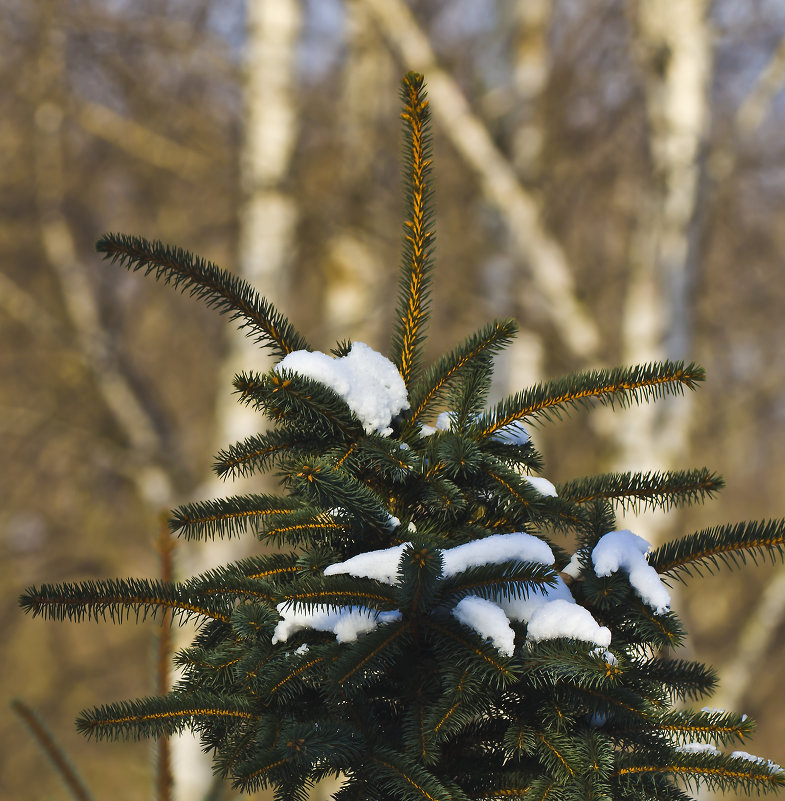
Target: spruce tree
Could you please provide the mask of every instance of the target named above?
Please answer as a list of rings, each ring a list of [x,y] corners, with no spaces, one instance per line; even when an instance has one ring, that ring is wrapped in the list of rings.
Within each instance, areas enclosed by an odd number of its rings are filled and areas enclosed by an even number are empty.
[[[122,579],[32,587],[21,598],[22,607],[35,615],[68,620],[164,617],[200,621],[192,644],[175,655],[183,676],[169,694],[104,705],[81,713],[77,728],[94,739],[158,737],[189,729],[197,733],[219,772],[245,792],[273,786],[279,799],[305,799],[310,785],[330,775],[343,775],[340,801],[465,801],[469,799],[685,799],[700,785],[719,790],[771,791],[785,783],[785,773],[772,763],[733,748],[751,733],[754,723],[743,714],[687,707],[712,692],[717,674],[701,663],[669,657],[686,635],[670,605],[668,586],[762,554],[782,555],[785,521],[741,523],[702,530],[650,551],[644,539],[616,527],[615,509],[646,507],[665,510],[709,499],[723,484],[711,470],[606,474],[569,481],[556,488],[538,476],[543,462],[525,428],[591,405],[626,406],[692,390],[705,378],[700,366],[671,362],[586,371],[531,387],[494,405],[487,405],[494,357],[517,332],[512,320],[494,320],[430,366],[422,364],[434,245],[430,189],[429,112],[421,75],[408,73],[402,83],[406,208],[397,312],[389,360],[361,343],[341,342],[328,355],[314,350],[283,315],[243,281],[180,249],[130,236],[106,235],[96,247],[108,260],[187,290],[234,321],[278,362],[266,373],[246,372],[234,379],[239,399],[272,420],[273,426],[218,453],[215,470],[224,479],[276,472],[282,494],[248,494],[184,505],[172,512],[171,529],[186,540],[254,534],[264,546],[259,554],[179,582]]]

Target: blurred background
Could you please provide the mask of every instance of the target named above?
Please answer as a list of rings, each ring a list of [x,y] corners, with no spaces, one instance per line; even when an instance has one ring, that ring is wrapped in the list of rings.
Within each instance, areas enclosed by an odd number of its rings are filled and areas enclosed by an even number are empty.
[[[319,350],[347,337],[387,350],[397,282],[401,220],[398,78],[409,68],[425,72],[432,104],[438,241],[429,355],[434,357],[495,316],[517,317],[522,334],[499,363],[496,397],[573,370],[666,358],[695,360],[707,368],[707,383],[691,397],[614,414],[582,412],[532,432],[553,483],[604,470],[709,467],[726,476],[727,489],[708,506],[628,523],[651,542],[723,522],[785,515],[785,284],[781,262],[785,247],[785,4],[774,0],[227,0],[0,0],[0,360],[0,517],[3,709],[0,719],[0,797],[61,800],[67,792],[7,703],[20,697],[44,719],[100,799],[154,799],[151,745],[89,743],[76,734],[72,720],[86,706],[155,692],[156,625],[52,624],[23,616],[15,602],[25,585],[117,576],[158,576],[161,513],[180,502],[233,492],[210,479],[213,453],[262,425],[244,415],[230,393],[233,372],[269,366],[218,315],[160,284],[99,261],[93,243],[106,230],[138,234],[187,248],[245,277],[276,302]],[[763,564],[694,581],[679,592],[677,606],[691,635],[683,655],[717,665],[723,684],[709,705],[745,711],[759,721],[757,738],[745,748],[784,764],[785,574],[781,565]],[[232,559],[232,544],[218,543],[210,555],[191,543],[177,546],[175,571],[183,576],[209,559]],[[181,798],[200,798],[187,780],[204,781],[186,760],[179,763]]]

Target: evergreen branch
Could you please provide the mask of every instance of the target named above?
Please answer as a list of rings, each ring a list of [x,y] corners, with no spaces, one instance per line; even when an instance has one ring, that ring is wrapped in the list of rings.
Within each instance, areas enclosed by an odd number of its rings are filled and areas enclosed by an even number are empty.
[[[282,576],[292,576],[299,572],[301,568],[297,561],[299,554],[292,553],[288,554],[272,554],[250,558],[237,562],[231,565],[248,578],[255,579],[274,580]]]
[[[785,554],[785,520],[744,522],[705,529],[661,546],[649,555],[649,563],[658,573],[684,580],[684,576],[692,576],[694,570],[700,576],[704,568],[710,575],[720,568],[720,562],[732,569],[746,563],[747,554],[757,563],[758,559],[767,556],[774,562],[775,554],[782,558]]]
[[[413,626],[412,621],[401,621],[391,623],[365,636],[354,648],[338,657],[332,668],[333,682],[338,687],[345,686],[347,682],[370,664],[374,664],[382,656],[389,660],[395,655],[396,649],[401,650],[400,638],[406,639]]]
[[[684,628],[679,618],[672,612],[664,614],[655,614],[653,610],[638,598],[634,596],[628,597],[626,610],[627,620],[619,626],[632,639],[656,648],[675,648],[681,645],[686,635]]]
[[[234,599],[251,599],[269,604],[277,602],[277,590],[273,585],[261,580],[244,577],[238,577],[224,568],[219,568],[188,580],[186,585],[197,598],[206,598],[220,596],[227,596]]]
[[[649,719],[636,730],[641,733],[656,731],[666,733],[679,743],[692,742],[719,742],[725,745],[734,740],[742,741],[751,735],[755,727],[754,722],[746,716],[728,712],[710,712],[687,710],[676,710]],[[624,734],[624,730],[616,730],[614,734]]]
[[[297,611],[310,609],[318,606],[332,608],[359,606],[381,611],[397,609],[395,588],[370,579],[361,579],[341,574],[327,577],[307,577],[281,591],[277,602],[286,604],[286,608],[293,608]]]
[[[546,782],[532,782],[530,777],[523,778],[517,783],[505,777],[505,779],[496,782],[494,787],[482,791],[481,795],[473,796],[484,801],[504,801],[517,798],[525,798],[529,801],[546,801],[550,794],[550,790],[554,787],[555,781],[551,780]]]
[[[371,774],[373,784],[396,798],[431,801],[468,801],[467,796],[457,787],[452,784],[448,787],[437,779],[433,774],[417,763],[390,749],[377,747],[370,756],[366,771]]]
[[[251,765],[245,766],[245,770],[236,777],[232,787],[247,792],[252,792],[256,790],[266,788],[271,782],[269,775],[274,773],[278,769],[293,761],[292,754],[281,757],[276,755],[271,757],[266,755],[261,759],[257,758]]]
[[[523,671],[524,679],[528,684],[541,689],[547,687],[571,685],[584,691],[605,689],[610,693],[610,688],[619,686],[622,672],[602,659],[591,653],[589,645],[565,638],[526,644],[523,655]]]
[[[643,707],[642,699],[636,694],[618,687],[613,688],[606,691],[596,688],[580,686],[574,688],[578,694],[588,696],[593,699],[592,708],[609,710],[621,715],[623,719],[643,719],[648,720],[649,716],[647,712]]]
[[[325,662],[328,658],[325,656],[321,656],[303,662],[299,667],[292,669],[287,668],[284,677],[280,679],[277,683],[270,687],[268,691],[271,696],[278,692],[289,682],[298,678],[304,673],[306,673],[316,666]]]
[[[501,497],[509,501],[512,508],[515,512],[516,519],[508,521],[514,526],[522,527],[524,522],[542,523],[546,522],[560,529],[582,527],[586,522],[572,504],[559,497],[545,496],[523,477],[490,454],[484,454],[483,465],[483,473],[491,479],[495,490]]]
[[[488,600],[518,598],[525,598],[537,591],[542,592],[547,588],[556,585],[556,574],[551,567],[536,562],[518,561],[510,561],[497,564],[478,565],[446,578],[440,583],[439,592],[442,597],[448,597],[452,603],[468,595],[476,595]]]
[[[342,469],[336,468],[324,458],[315,458],[307,461],[297,461],[285,466],[286,474],[285,483],[301,497],[316,506],[345,509],[350,514],[376,527],[387,528],[390,515],[380,498],[361,481]]]
[[[335,467],[343,467],[352,474],[365,473],[370,474],[385,482],[400,484],[410,478],[418,463],[413,451],[401,447],[402,443],[395,439],[371,435],[357,440],[347,449],[343,449],[340,454],[336,451]]]
[[[449,387],[452,381],[472,367],[484,362],[511,342],[518,328],[514,320],[495,320],[476,332],[458,347],[441,357],[411,388],[409,395],[411,410],[407,417],[407,426],[414,426],[439,398],[444,390]]]
[[[186,539],[210,539],[237,536],[245,531],[248,526],[259,525],[264,518],[292,511],[302,506],[289,498],[267,495],[248,495],[186,504],[173,511],[170,526],[171,530]]]
[[[182,291],[189,289],[191,295],[206,302],[207,306],[229,314],[231,320],[240,320],[239,329],[280,357],[297,350],[310,350],[308,343],[293,327],[286,318],[245,281],[180,248],[173,248],[140,237],[108,233],[97,242],[95,250],[132,271],[144,270],[145,276],[153,272],[156,278]]]
[[[618,777],[645,774],[668,774],[680,777],[688,783],[705,782],[707,786],[714,788],[740,788],[749,793],[754,790],[759,793],[776,791],[785,785],[785,772],[778,766],[773,766],[766,763],[712,753],[681,753],[675,758],[650,761],[627,759],[615,770],[613,775]]]
[[[301,434],[326,440],[333,439],[337,436],[355,440],[364,433],[363,426],[346,403],[333,389],[318,381],[288,370],[264,373],[241,373],[234,378],[234,385],[243,402],[252,404],[275,420],[283,423]]]
[[[90,737],[118,739],[166,736],[180,732],[187,728],[197,727],[209,721],[255,721],[261,718],[251,710],[243,696],[200,697],[197,693],[183,696],[171,695],[126,701],[102,706],[82,712],[76,723],[78,732]]]
[[[431,161],[429,127],[430,112],[425,94],[423,76],[409,71],[403,78],[401,92],[403,110],[401,114],[405,138],[404,146],[407,216],[404,225],[402,264],[397,315],[399,324],[393,336],[392,359],[408,387],[421,359],[420,351],[429,314],[429,289],[432,264],[431,258],[434,236],[430,206],[432,193],[429,183]]]
[[[324,512],[301,508],[290,512],[285,512],[274,516],[264,528],[264,539],[271,541],[278,545],[287,544],[297,546],[306,542],[312,545],[317,544],[331,546],[336,541],[345,541],[351,531],[351,526],[347,521]]]
[[[686,389],[695,389],[698,382],[705,380],[704,370],[692,363],[664,361],[657,363],[576,373],[548,383],[536,385],[500,402],[480,424],[479,438],[487,438],[511,423],[517,421],[559,418],[563,411],[590,406],[596,402],[604,405],[625,407],[637,403],[654,400],[669,394],[681,394]]]
[[[38,745],[47,757],[70,793],[76,801],[93,801],[92,795],[61,747],[48,729],[33,710],[23,701],[19,699],[13,699],[10,704],[12,709],[25,725]]]
[[[451,621],[446,620],[440,625],[430,618],[422,622],[425,628],[435,633],[440,634],[445,638],[459,644],[478,666],[485,668],[484,675],[501,686],[518,678],[518,670],[511,660],[501,658],[498,651],[492,646],[480,641],[479,636],[475,637],[467,636],[463,627],[459,630],[455,628]]]
[[[261,434],[253,435],[219,452],[213,467],[217,475],[223,479],[230,478],[234,479],[246,477],[256,472],[263,472],[285,457],[291,458],[295,454],[310,455],[319,451],[319,444],[312,434],[303,434],[285,429],[276,429]]]
[[[435,521],[453,521],[459,518],[466,508],[466,497],[457,484],[443,477],[436,475],[436,471],[432,471],[425,482],[418,498],[419,504],[425,512],[426,516]]]
[[[610,473],[579,479],[558,486],[559,497],[581,504],[591,503],[599,499],[615,501],[625,510],[629,509],[637,513],[641,507],[658,508],[665,510],[678,505],[695,503],[711,497],[725,486],[721,477],[705,468],[683,471],[632,473]]]
[[[638,669],[647,680],[660,684],[671,696],[684,700],[696,700],[710,694],[716,689],[718,678],[715,670],[697,662],[682,660],[673,660],[656,657],[639,664]]]
[[[230,608],[226,602],[198,598],[180,585],[144,579],[127,579],[123,580],[92,581],[33,587],[20,596],[19,602],[24,611],[56,620],[106,620],[107,614],[112,622],[120,623],[135,612],[136,619],[154,617],[165,610],[170,609],[183,620],[195,615],[224,622],[230,621]]]
[[[570,762],[576,761],[575,745],[570,738],[540,731],[536,733],[536,737],[539,742],[538,752],[544,764],[547,774],[559,776],[565,779],[575,776],[575,771]]]

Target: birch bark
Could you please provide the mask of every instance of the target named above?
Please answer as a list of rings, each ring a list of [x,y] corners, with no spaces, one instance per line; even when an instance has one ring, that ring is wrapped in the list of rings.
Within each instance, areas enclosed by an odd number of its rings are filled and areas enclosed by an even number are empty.
[[[711,40],[707,20],[708,0],[662,0],[656,3],[632,2],[628,9],[634,34],[633,49],[640,66],[646,102],[653,185],[650,193],[641,203],[641,212],[629,255],[629,278],[622,322],[622,363],[629,364],[687,357],[691,337],[689,304],[693,253],[692,230],[696,212],[701,166],[701,153],[709,121],[709,88],[713,69]],[[633,408],[621,420],[615,415],[614,434],[617,439],[619,469],[668,469],[688,455],[690,399],[681,397],[673,403],[656,403]],[[660,515],[646,521],[646,538],[654,542],[663,535]]]
[[[244,107],[244,136],[241,155],[241,204],[239,215],[238,265],[236,271],[276,305],[281,304],[288,287],[288,273],[295,244],[297,207],[284,185],[290,170],[297,135],[296,80],[296,47],[302,23],[301,0],[248,0],[246,7],[246,33],[243,81]],[[259,414],[238,403],[231,390],[233,376],[242,370],[266,368],[264,352],[238,332],[232,330],[226,355],[220,371],[215,418],[215,451],[259,431],[262,421]],[[185,801],[203,797],[212,780],[210,764],[192,735],[184,735],[173,742],[176,797]],[[242,554],[227,555],[228,542],[203,544],[198,550],[189,549],[192,555],[186,574],[193,575]],[[228,488],[211,477],[199,492],[199,497],[215,497],[243,492],[242,482]]]
[[[540,100],[546,88],[550,65],[547,39],[552,7],[548,0],[532,0],[501,7],[499,24],[511,32],[509,61],[512,80],[509,90],[512,97],[506,104],[515,109],[515,130],[511,142],[510,162],[517,174],[524,180],[535,178],[539,170],[545,136],[543,115],[540,110]],[[521,266],[512,256],[517,250],[513,236],[507,235],[511,239],[510,256],[502,256],[485,265],[486,291],[493,315],[518,317],[523,325],[513,343],[497,357],[496,381],[499,395],[506,395],[542,381],[544,375],[545,348],[541,336],[525,327],[525,316],[520,313],[526,297],[521,283],[528,284],[521,276]]]

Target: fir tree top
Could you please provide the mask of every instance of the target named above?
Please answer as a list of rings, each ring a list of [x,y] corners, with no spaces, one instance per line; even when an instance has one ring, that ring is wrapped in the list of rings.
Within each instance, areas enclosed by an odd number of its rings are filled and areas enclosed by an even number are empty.
[[[55,619],[154,617],[166,610],[202,623],[192,644],[175,657],[183,677],[169,694],[102,706],[82,713],[77,727],[95,738],[154,737],[192,728],[213,755],[215,769],[244,791],[273,786],[279,799],[304,799],[311,784],[331,774],[345,777],[336,799],[459,801],[470,799],[686,799],[697,786],[759,792],[778,789],[785,781],[780,767],[735,749],[752,731],[752,721],[731,711],[690,711],[681,704],[710,694],[717,677],[704,665],[663,655],[682,642],[684,631],[671,607],[667,583],[760,552],[783,553],[784,521],[739,524],[698,532],[654,550],[637,534],[617,529],[614,509],[642,506],[664,509],[709,499],[723,484],[706,469],[663,473],[615,473],[574,480],[556,487],[537,475],[543,464],[525,426],[594,404],[627,406],[696,388],[704,372],[694,364],[668,362],[583,372],[531,387],[488,408],[493,356],[510,342],[517,328],[510,319],[491,322],[426,369],[422,364],[434,239],[430,197],[429,112],[421,75],[408,73],[402,86],[407,215],[396,320],[390,360],[361,343],[340,343],[330,355],[313,350],[287,319],[244,282],[185,252],[135,237],[109,234],[98,243],[98,252],[132,270],[141,269],[208,302],[280,358],[268,373],[243,373],[234,380],[239,399],[273,420],[273,427],[219,452],[215,471],[225,479],[276,470],[283,494],[250,494],[184,505],[172,513],[171,528],[186,540],[251,534],[278,548],[180,582],[128,579],[29,588],[20,601],[27,611]],[[572,554],[559,543],[577,542]]]

